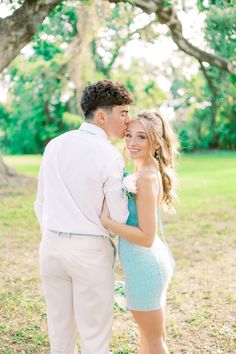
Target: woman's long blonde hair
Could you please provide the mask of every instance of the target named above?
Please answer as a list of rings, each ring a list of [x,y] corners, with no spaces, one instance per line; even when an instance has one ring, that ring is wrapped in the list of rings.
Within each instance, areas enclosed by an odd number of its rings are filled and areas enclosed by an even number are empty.
[[[155,165],[159,168],[161,174],[163,187],[163,196],[161,202],[161,206],[166,210],[173,213],[175,210],[173,204],[176,194],[177,181],[175,169],[175,162],[179,147],[178,138],[176,134],[171,127],[168,121],[161,116],[158,112],[154,111],[142,111],[136,116],[132,119],[133,122],[137,120],[141,122],[147,134],[149,141],[151,145],[152,153],[152,157],[155,161]],[[155,145],[157,147],[155,150]]]

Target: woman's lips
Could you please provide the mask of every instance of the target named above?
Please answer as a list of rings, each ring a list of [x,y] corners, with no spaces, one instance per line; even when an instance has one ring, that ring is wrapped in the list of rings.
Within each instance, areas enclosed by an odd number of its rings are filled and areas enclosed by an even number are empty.
[[[140,151],[140,149],[129,149],[129,152],[132,153],[136,153]]]

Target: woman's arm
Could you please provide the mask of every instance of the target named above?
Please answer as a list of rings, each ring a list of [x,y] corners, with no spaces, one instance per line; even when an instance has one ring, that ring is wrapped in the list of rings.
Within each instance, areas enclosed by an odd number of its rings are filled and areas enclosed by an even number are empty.
[[[137,192],[136,201],[138,216],[138,227],[123,224],[110,219],[107,214],[107,211],[104,210],[101,217],[101,221],[103,225],[114,233],[122,237],[128,241],[132,242],[144,247],[151,247],[153,243],[156,234],[157,222],[157,208],[158,192],[156,180],[156,176],[152,175],[147,175],[137,178]]]

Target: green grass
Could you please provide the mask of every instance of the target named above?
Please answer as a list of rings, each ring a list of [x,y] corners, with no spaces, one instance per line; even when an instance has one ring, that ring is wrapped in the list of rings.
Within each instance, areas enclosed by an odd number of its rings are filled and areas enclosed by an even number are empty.
[[[6,155],[5,157],[4,155],[4,160],[7,165],[14,168],[17,172],[21,174],[25,174],[32,177],[36,177],[38,176],[39,166],[41,158],[41,155]]]
[[[167,321],[168,343],[171,353],[218,354],[235,353],[236,326],[234,305],[236,298],[235,289],[236,203],[236,153],[217,152],[215,153],[193,154],[181,157],[178,164],[179,188],[179,199],[176,205],[177,213],[173,216],[164,215],[165,234],[177,264],[176,274],[171,282],[168,293]],[[36,188],[36,180],[27,179],[18,184],[10,184],[0,188],[0,274],[0,354],[49,354],[46,320],[46,311],[39,279],[38,262],[38,247],[40,240],[39,230],[32,207]],[[114,354],[137,353],[138,340],[136,327],[129,313],[122,315],[116,311],[111,346]],[[25,173],[31,176],[37,176],[40,156],[7,156],[3,159],[20,173]],[[121,268],[118,262],[116,276],[122,278]]]

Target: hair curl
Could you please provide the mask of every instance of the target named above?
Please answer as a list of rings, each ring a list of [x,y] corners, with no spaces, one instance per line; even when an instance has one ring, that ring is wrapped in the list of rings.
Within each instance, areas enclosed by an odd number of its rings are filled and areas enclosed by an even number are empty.
[[[125,88],[122,84],[108,80],[102,80],[88,86],[86,86],[82,94],[81,101],[81,107],[84,113],[85,119],[89,120],[93,118],[93,114],[96,110],[98,108],[111,109],[113,106],[131,104],[133,101],[132,96],[130,91]]]
[[[175,169],[175,162],[178,151],[179,144],[177,134],[173,130],[170,125],[168,121],[161,116],[158,112],[154,111],[142,111],[132,120],[137,120],[141,122],[147,134],[150,143],[153,150],[154,150],[155,146],[159,146],[155,150],[153,158],[154,158],[158,165],[161,174],[163,187],[163,196],[161,202],[161,206],[166,210],[170,212],[176,212],[173,206],[173,202],[176,196],[177,179]]]

